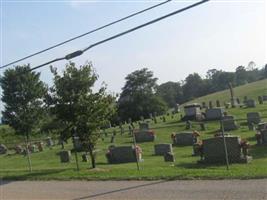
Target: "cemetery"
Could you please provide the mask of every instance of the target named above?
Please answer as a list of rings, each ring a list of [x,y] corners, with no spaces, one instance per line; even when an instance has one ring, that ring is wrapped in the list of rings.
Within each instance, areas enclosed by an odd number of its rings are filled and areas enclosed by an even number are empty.
[[[5,179],[12,178],[35,180],[65,179],[102,180],[112,179],[116,180],[125,179],[181,179],[208,178],[244,178],[267,177],[266,167],[267,163],[267,106],[266,101],[253,107],[248,106],[241,108],[239,106],[226,108],[223,100],[217,96],[212,100],[213,108],[208,108],[211,98],[203,100],[194,100],[200,103],[205,102],[205,108],[199,104],[190,103],[185,106],[179,105],[185,109],[178,113],[173,113],[168,115],[145,118],[139,121],[128,123],[122,123],[116,126],[110,125],[103,129],[102,135],[97,144],[96,167],[103,170],[93,172],[89,170],[91,161],[90,155],[82,150],[79,138],[70,139],[63,147],[57,141],[58,137],[51,135],[45,135],[41,138],[33,138],[28,147],[32,163],[33,172],[28,172],[25,141],[23,137],[18,141],[6,143],[0,140],[0,177]],[[229,171],[226,170],[225,149],[219,119],[223,119],[223,126],[229,162]],[[206,120],[199,122],[196,117],[205,113]],[[74,149],[76,149],[79,168],[79,172],[77,169]],[[138,144],[138,148],[134,148],[134,138]],[[253,124],[254,129],[249,129],[248,124]],[[220,107],[215,107],[219,105],[216,99],[220,99]],[[186,121],[190,122],[190,126],[186,127]],[[204,124],[204,128],[199,125]],[[112,135],[114,140],[111,142]],[[139,166],[137,170],[137,162]]]

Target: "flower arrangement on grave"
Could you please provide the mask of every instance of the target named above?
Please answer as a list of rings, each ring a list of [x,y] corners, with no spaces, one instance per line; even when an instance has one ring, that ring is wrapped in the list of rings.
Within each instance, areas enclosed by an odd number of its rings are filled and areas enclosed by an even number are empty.
[[[136,145],[135,144],[134,150],[138,161],[139,159],[139,161],[142,160],[142,150],[140,146]]]
[[[203,144],[202,140],[199,141],[193,145],[193,155],[200,155],[201,159],[201,161],[204,157]]]
[[[246,140],[241,140],[240,145],[241,148],[244,156],[247,156],[248,154],[248,150],[250,147],[250,145],[248,141]]]

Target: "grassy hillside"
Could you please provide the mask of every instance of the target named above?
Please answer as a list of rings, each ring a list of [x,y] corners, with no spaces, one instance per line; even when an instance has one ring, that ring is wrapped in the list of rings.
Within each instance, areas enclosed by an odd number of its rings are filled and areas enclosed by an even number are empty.
[[[236,98],[237,96],[242,101],[244,96],[247,96],[248,98],[252,98],[256,100],[257,100],[258,96],[267,95],[267,79],[263,79],[265,80],[262,80],[244,85],[237,87],[234,88],[234,93]],[[209,103],[207,102],[212,101],[215,103],[216,100],[220,100],[221,103],[230,101],[230,93],[229,89],[226,90],[214,93],[201,97],[195,99],[186,103],[192,103],[197,102],[199,103],[204,102]]]

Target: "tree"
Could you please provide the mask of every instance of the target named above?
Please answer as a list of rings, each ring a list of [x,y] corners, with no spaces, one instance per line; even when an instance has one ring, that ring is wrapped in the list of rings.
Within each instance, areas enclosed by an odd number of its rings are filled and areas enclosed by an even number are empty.
[[[183,92],[185,100],[190,100],[196,97],[198,97],[203,95],[205,94],[204,90],[205,92],[204,82],[201,77],[197,73],[193,73],[193,74],[188,75],[185,80],[185,84],[182,86],[183,90]]]
[[[183,101],[183,93],[182,88],[179,82],[173,82],[169,81],[169,82],[164,83],[158,86],[156,94],[160,97],[167,103],[168,107],[173,108],[178,103],[182,103]]]
[[[33,72],[29,71],[31,66],[26,65],[24,66],[17,66],[13,69],[9,69],[5,71],[3,77],[0,78],[0,83],[3,90],[3,94],[2,99],[5,105],[4,111],[2,112],[3,116],[3,122],[13,127],[17,134],[24,134],[29,140],[29,135],[39,122],[42,116],[43,110],[43,99],[46,91],[46,87],[44,83],[40,79],[40,73]]]
[[[94,153],[95,147],[100,136],[100,132],[99,128],[105,124],[114,111],[114,98],[110,95],[106,95],[106,87],[102,86],[97,92],[93,92],[93,87],[98,77],[94,71],[91,63],[87,63],[79,68],[75,68],[75,63],[70,62],[66,67],[62,75],[58,74],[55,68],[51,68],[51,70],[54,75],[54,85],[50,91],[50,99],[52,103],[51,109],[57,120],[64,123],[65,127],[64,131],[69,137],[71,132],[73,136],[79,136],[84,148],[84,150],[89,152],[91,158],[92,168],[96,167],[95,157]]]
[[[118,101],[118,109],[121,119],[126,120],[129,118],[136,120],[140,119],[140,116],[147,117],[149,116],[149,113],[153,113],[155,112],[159,114],[163,113],[166,109],[166,105],[164,101],[159,97],[155,95],[157,84],[156,85],[157,78],[153,78],[153,72],[148,70],[147,68],[140,69],[142,70],[137,70],[126,76],[126,82],[123,88],[122,87],[122,92]]]

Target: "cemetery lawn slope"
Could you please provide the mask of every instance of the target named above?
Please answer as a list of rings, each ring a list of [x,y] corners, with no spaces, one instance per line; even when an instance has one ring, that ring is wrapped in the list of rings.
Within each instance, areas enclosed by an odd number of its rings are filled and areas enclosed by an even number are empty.
[[[267,79],[264,79],[259,81],[246,84],[246,85],[239,86],[234,88],[234,95],[242,100],[244,96],[257,100],[258,96],[260,96],[264,94],[267,95]],[[209,103],[207,102],[212,101],[215,103],[216,100],[220,100],[222,102],[229,102],[230,98],[230,93],[229,89],[218,92],[217,92],[201,97],[195,99],[184,104],[188,104],[196,102],[200,103],[203,102]]]

